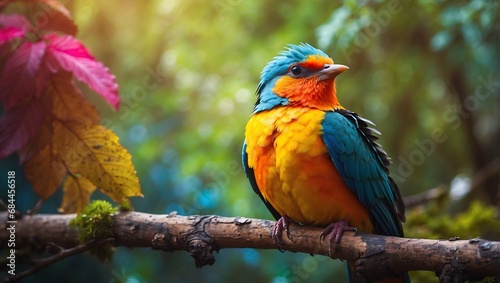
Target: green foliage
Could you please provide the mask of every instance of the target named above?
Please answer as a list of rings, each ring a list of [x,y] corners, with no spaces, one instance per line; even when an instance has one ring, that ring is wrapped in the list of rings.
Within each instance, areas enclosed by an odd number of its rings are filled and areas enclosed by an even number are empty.
[[[407,221],[405,225],[405,236],[413,238],[442,239],[458,238],[463,239],[479,238],[490,239],[500,239],[498,228],[500,223],[496,207],[488,205],[476,200],[472,202],[466,210],[455,215],[447,214],[447,207],[452,204],[447,201],[442,201],[434,202],[426,206],[420,206],[410,211],[407,215]],[[438,282],[436,275],[432,272],[424,271],[411,272],[412,282],[416,283]],[[480,282],[489,282],[491,278],[487,278]]]
[[[456,237],[463,239],[479,238],[494,239],[499,239],[498,228],[500,226],[500,221],[497,214],[497,208],[493,206],[485,204],[476,200],[471,203],[468,209],[456,215],[451,215],[447,213],[445,208],[441,205],[432,204],[425,207],[419,207],[410,211],[407,216],[406,231],[406,236],[414,238],[445,239]]]
[[[86,242],[95,239],[103,239],[112,235],[113,218],[111,217],[119,210],[112,206],[109,202],[101,200],[94,200],[84,208],[82,212],[78,214],[75,218],[70,221],[70,226],[78,229],[78,240],[81,242]]]
[[[94,200],[83,209],[81,213],[78,213],[76,217],[69,222],[70,226],[78,229],[78,240],[83,243],[92,240],[104,239],[108,237],[112,236],[113,216],[118,210],[118,208],[112,206],[109,202],[102,200]],[[90,250],[90,253],[96,257],[102,262],[110,261],[113,257],[115,250],[115,248],[111,246],[102,247]],[[121,209],[125,208],[129,208],[130,204],[128,200],[124,200],[122,203]]]
[[[121,212],[132,211],[134,210],[132,204],[129,199],[125,199],[120,203],[119,210]]]

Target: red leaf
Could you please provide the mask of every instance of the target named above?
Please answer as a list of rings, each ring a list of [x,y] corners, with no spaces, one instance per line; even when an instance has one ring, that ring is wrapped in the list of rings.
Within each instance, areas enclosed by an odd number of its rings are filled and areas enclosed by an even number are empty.
[[[26,41],[22,43],[7,60],[3,69],[0,75],[0,102],[2,102],[5,110],[21,102],[30,96],[34,95],[39,96],[44,90],[46,82],[45,76],[46,68],[40,68],[42,59],[46,50],[46,45],[43,41],[34,43]]]
[[[72,17],[69,11],[63,4],[58,1],[54,0],[21,0],[24,2],[38,4],[33,17],[32,20],[33,24],[37,27],[38,30],[49,31],[60,31],[68,34],[75,35],[77,31],[77,27],[73,21]]]
[[[51,0],[39,0],[35,1],[47,6],[52,10],[42,9],[43,13],[36,18],[34,23],[37,27],[39,29],[47,31],[60,31],[71,35],[75,35],[77,31],[77,27],[74,22],[69,11],[62,4],[57,1]]]
[[[24,31],[22,29],[15,27],[6,27],[1,29],[0,30],[0,46],[9,41],[15,38],[19,38],[23,36],[24,35]]]
[[[118,94],[118,86],[115,81],[115,76],[110,73],[108,68],[94,58],[83,44],[71,36],[58,36],[52,33],[44,38],[50,42],[47,49],[47,60],[52,64],[55,62],[61,66],[64,70],[72,72],[77,79],[87,84],[92,89],[98,93],[116,109],[118,109],[120,101]]]
[[[30,139],[37,135],[44,121],[45,116],[47,112],[41,101],[34,99],[24,102],[26,103],[19,104],[11,108],[5,109],[2,117],[0,120],[0,160],[15,152],[26,145]]]
[[[44,4],[48,6],[52,9],[65,16],[66,17],[71,18],[70,12],[67,9],[63,4],[58,1],[54,0],[23,0],[26,2],[36,2],[42,4]]]
[[[20,29],[16,27],[7,27],[5,28],[0,29],[0,71],[1,71],[3,67],[2,63],[6,61],[7,57],[9,57],[13,50],[12,44],[9,43],[13,39],[22,37],[25,33]]]
[[[9,0],[0,0],[0,11],[5,8],[5,5],[6,7],[9,3]]]
[[[77,31],[77,27],[73,20],[67,18],[60,14],[50,15],[47,19],[43,18],[38,19],[36,24],[37,28],[38,28],[44,31],[59,31],[68,34],[72,35],[76,35]]]
[[[0,15],[0,26],[5,27],[14,27],[19,29],[23,31],[24,32],[28,31],[31,27],[30,23],[24,16],[15,14],[10,14],[12,15]]]
[[[4,28],[0,28],[0,58],[5,58],[10,55],[13,49],[10,43],[10,41],[16,38],[20,38],[24,36],[26,32],[28,32],[31,26],[31,25],[28,21],[24,16],[20,15],[12,14],[14,15],[0,15],[0,26]]]

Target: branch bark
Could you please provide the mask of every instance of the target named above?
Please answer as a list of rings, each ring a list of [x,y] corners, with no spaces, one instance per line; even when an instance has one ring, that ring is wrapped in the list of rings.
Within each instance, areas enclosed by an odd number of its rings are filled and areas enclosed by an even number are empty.
[[[500,257],[500,242],[489,241],[481,239],[459,240],[437,240],[401,238],[367,234],[356,235],[352,232],[345,232],[332,257],[356,262],[356,272],[365,278],[373,280],[412,270],[425,270],[434,271],[445,282],[466,276],[479,278],[499,275]],[[135,212],[122,212],[115,215],[113,231],[115,245],[130,247],[148,247],[159,250],[170,251],[184,250],[189,252],[194,259],[197,267],[215,263],[214,252],[224,248],[277,249],[270,235],[274,221],[237,217],[223,217],[214,215],[182,216],[174,214],[158,215]],[[47,215],[40,214],[32,216],[24,216],[15,223],[15,234],[16,248],[39,248],[50,243],[65,248],[71,248],[79,245],[77,238],[77,231],[69,226],[69,221],[76,215]],[[322,228],[297,225],[290,226],[290,240],[284,234],[282,238],[283,248],[289,251],[323,255],[328,256],[329,243],[325,240],[319,241]],[[0,247],[5,250],[9,236],[7,229],[7,213],[0,213]]]

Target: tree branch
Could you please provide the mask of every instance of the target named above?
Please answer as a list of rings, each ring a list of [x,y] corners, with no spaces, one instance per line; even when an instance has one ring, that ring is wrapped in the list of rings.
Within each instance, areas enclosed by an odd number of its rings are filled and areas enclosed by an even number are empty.
[[[402,238],[346,232],[333,253],[333,257],[356,262],[356,270],[363,277],[373,280],[412,270],[427,270],[436,272],[444,282],[465,276],[481,277],[498,276],[498,266],[500,266],[500,242],[489,241],[480,239],[462,240],[435,240]],[[236,217],[224,217],[212,215],[188,216],[179,216],[174,213],[167,215],[158,215],[135,212],[121,212],[114,216],[114,245],[130,247],[149,247],[160,250],[169,251],[186,250],[194,258],[197,268],[215,263],[214,251],[225,248],[277,249],[270,235],[274,221]],[[15,235],[17,249],[28,247],[34,248],[53,243],[64,248],[78,247],[77,232],[67,224],[75,215],[41,215],[25,216],[17,221]],[[283,248],[289,251],[324,255],[328,256],[328,241],[319,239],[323,228],[291,225],[290,230],[291,240],[286,237],[282,238]],[[7,213],[0,213],[0,248],[7,248],[8,233],[6,229]]]
[[[65,249],[52,243],[48,243],[48,246],[56,248],[58,251],[55,255],[48,257],[40,259],[35,259],[31,262],[35,265],[27,270],[13,276],[7,278],[6,282],[17,282],[23,278],[33,274],[46,267],[51,264],[55,263],[64,259],[71,256],[88,251],[95,248],[108,244],[114,241],[113,237],[108,239],[98,240],[92,240],[88,242],[80,244],[72,248]]]

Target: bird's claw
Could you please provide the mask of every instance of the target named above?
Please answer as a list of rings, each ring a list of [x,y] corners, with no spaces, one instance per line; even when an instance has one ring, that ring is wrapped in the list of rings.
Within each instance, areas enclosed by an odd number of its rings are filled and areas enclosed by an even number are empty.
[[[290,218],[286,217],[287,216],[282,216],[274,225],[272,232],[272,238],[275,244],[281,252],[284,252],[284,250],[280,248],[283,246],[283,241],[282,243],[281,238],[283,230],[285,230],[288,239],[291,239],[290,235],[289,226],[290,222],[291,222]]]
[[[329,243],[329,249],[328,247],[329,256],[332,257],[332,243],[333,241],[337,247],[338,242],[339,243],[342,236],[345,231],[352,231],[357,232],[357,228],[348,226],[347,221],[341,220],[342,221],[335,222],[327,226],[322,232],[320,236],[320,241],[322,241],[324,237],[328,234],[330,234],[330,235],[328,239]]]

